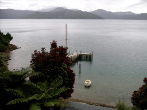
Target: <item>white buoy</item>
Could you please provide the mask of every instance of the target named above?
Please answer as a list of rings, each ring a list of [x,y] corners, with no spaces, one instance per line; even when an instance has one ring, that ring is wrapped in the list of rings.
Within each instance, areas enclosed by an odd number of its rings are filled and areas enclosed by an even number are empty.
[[[90,87],[91,85],[91,80],[85,80],[84,84],[85,86],[86,87]]]

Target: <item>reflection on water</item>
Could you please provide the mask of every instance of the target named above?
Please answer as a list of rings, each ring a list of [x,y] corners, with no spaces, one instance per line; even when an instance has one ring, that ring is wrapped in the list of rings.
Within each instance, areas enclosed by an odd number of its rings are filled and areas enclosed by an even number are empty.
[[[81,77],[82,71],[82,63],[87,63],[92,64],[92,61],[94,60],[80,60],[76,62],[71,65],[71,69],[72,68],[76,67],[78,72],[77,72],[76,76],[79,77]]]
[[[15,29],[15,31],[11,31],[11,33],[19,33],[32,32],[45,30],[52,30],[48,28],[49,29],[33,29],[27,30],[29,29],[24,30],[20,30],[16,31]]]
[[[81,74],[81,62],[79,65],[79,77]]]
[[[65,45],[65,24],[68,24],[68,46],[70,52],[80,51],[85,52],[93,52],[93,61],[91,62],[81,61],[75,64],[72,68],[76,74],[76,79],[74,87],[74,92],[71,97],[75,98],[95,102],[99,102],[109,104],[115,104],[119,99],[124,100],[127,104],[131,104],[130,98],[133,91],[139,88],[142,84],[142,80],[147,74],[147,21],[145,20],[45,20],[22,20],[24,19],[18,20],[12,19],[14,20],[0,20],[0,27],[1,31],[6,32],[10,32],[14,38],[11,43],[15,44],[21,48],[11,52],[11,59],[9,62],[9,69],[17,69],[23,67],[28,67],[30,63],[31,55],[34,50],[39,50],[44,46],[48,51],[50,48],[50,42],[53,40],[57,40],[59,45]],[[90,79],[92,82],[92,86],[88,89],[85,88],[83,83],[86,79]]]

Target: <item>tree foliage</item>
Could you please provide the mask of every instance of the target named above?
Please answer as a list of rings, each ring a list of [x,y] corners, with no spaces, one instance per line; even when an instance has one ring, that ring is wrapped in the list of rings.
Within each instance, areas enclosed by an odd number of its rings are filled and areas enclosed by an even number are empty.
[[[63,80],[63,84],[60,86],[63,86],[69,88],[68,90],[63,93],[62,93],[61,97],[65,98],[70,97],[72,92],[73,92],[73,86],[75,78],[75,74],[73,72],[70,68],[70,60],[68,56],[67,58],[67,48],[65,48],[62,46],[57,46],[57,42],[56,41],[52,41],[54,42],[51,42],[51,47],[49,52],[47,52],[45,48],[41,48],[43,49],[40,51],[35,50],[33,55],[32,56],[31,64],[33,69],[38,72],[39,72],[43,73],[38,77],[34,76],[31,76],[30,78],[32,82],[44,81],[44,80],[48,82],[49,83],[51,83],[56,77],[61,76]]]
[[[6,51],[9,46],[8,46],[10,42],[13,38],[11,35],[12,34],[6,33],[8,34],[3,34],[0,30],[0,52],[2,52]],[[4,64],[3,60],[1,56],[1,53],[0,56],[0,72],[6,71],[7,69],[7,68]]]
[[[141,109],[147,109],[147,78],[144,78],[143,82],[145,83],[138,89],[138,90],[133,92],[131,100],[134,106],[135,106]]]
[[[7,68],[4,63],[0,54],[0,72],[6,71],[7,69]]]
[[[6,50],[7,49],[10,42],[13,38],[10,33],[4,34],[0,31],[0,52],[2,52]]]

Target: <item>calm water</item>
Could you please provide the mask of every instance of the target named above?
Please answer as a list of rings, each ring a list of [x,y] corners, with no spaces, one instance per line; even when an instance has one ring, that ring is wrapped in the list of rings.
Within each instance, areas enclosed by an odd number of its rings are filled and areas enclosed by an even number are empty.
[[[40,50],[41,47],[50,48],[50,41],[55,40],[61,45],[65,45],[65,24],[68,24],[68,44],[70,52],[78,51],[89,52],[93,52],[94,55],[93,62],[78,62],[72,67],[76,73],[75,90],[71,97],[88,101],[104,103],[109,104],[115,104],[119,99],[124,101],[128,104],[130,104],[130,98],[133,91],[137,89],[142,85],[142,81],[145,76],[147,76],[147,21],[140,20],[134,21],[136,20],[0,20],[0,27],[1,31],[6,32],[10,32],[14,38],[11,43],[15,44],[21,48],[11,52],[11,59],[9,62],[9,69],[19,69],[23,67],[28,67],[30,63],[31,55],[35,49]],[[92,80],[92,84],[91,88],[87,89],[83,86],[83,82],[87,79]],[[81,72],[79,73],[78,65],[81,64]]]

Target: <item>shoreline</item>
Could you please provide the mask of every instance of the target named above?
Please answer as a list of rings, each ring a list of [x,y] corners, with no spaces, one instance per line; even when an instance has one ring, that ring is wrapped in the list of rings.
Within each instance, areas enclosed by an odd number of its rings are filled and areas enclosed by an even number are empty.
[[[96,103],[88,101],[78,99],[70,98],[65,100],[67,101],[76,102],[83,103],[91,105],[104,107],[111,108],[117,108],[115,106],[111,105],[104,104],[100,103]]]
[[[10,52],[14,50],[19,49],[21,47],[17,47],[17,46],[13,44],[9,44],[8,47],[8,49],[4,52],[0,52],[1,57],[2,55],[2,59],[4,63],[4,64],[7,68],[8,70],[8,64],[9,66],[8,61],[11,60],[10,57]]]

